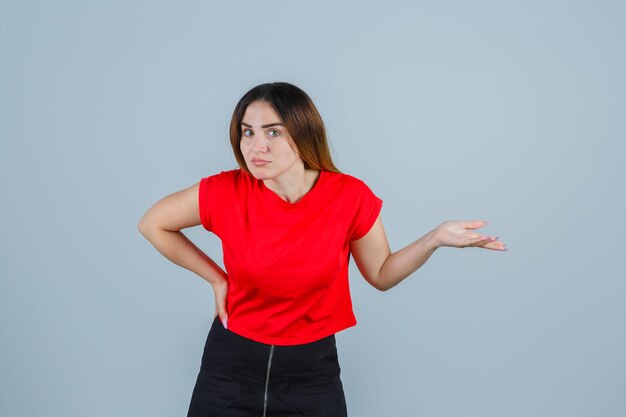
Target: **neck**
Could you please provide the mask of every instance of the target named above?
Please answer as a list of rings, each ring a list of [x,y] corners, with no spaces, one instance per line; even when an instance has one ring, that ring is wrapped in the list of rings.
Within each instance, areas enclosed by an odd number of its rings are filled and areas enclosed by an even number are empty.
[[[320,172],[316,170],[305,169],[302,165],[302,168],[296,170],[288,175],[271,179],[263,180],[266,187],[272,191],[284,200],[290,203],[294,203],[298,201],[312,189],[317,180]]]

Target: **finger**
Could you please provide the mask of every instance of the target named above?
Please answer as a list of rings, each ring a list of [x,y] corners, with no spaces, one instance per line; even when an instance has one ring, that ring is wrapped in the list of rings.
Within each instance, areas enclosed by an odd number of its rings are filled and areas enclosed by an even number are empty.
[[[483,235],[479,235],[471,238],[470,239],[468,243],[468,246],[482,246],[488,243],[493,242],[496,238],[489,236]]]
[[[473,241],[475,242],[478,241],[485,241],[492,240],[495,238],[494,237],[487,235],[477,233],[473,233],[469,234],[468,232],[468,238]]]
[[[493,242],[488,242],[482,245],[480,245],[480,247],[492,250],[504,251],[508,251],[508,249],[504,243],[497,241],[491,241]]]
[[[227,326],[228,318],[225,306],[223,304],[218,307],[220,319],[222,323],[226,329],[228,328]]]
[[[488,224],[488,222],[480,220],[475,220],[467,222],[464,223],[464,227],[467,229],[477,229],[483,227]]]

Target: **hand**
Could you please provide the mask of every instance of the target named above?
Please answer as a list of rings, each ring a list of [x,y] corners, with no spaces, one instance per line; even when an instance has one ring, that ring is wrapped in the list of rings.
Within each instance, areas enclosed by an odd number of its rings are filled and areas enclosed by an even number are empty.
[[[468,247],[481,247],[487,249],[504,251],[508,250],[505,244],[497,240],[498,238],[478,233],[473,231],[486,225],[486,221],[475,220],[473,221],[446,221],[435,228],[432,232],[434,241],[437,247],[444,246],[448,246],[461,248]]]
[[[228,318],[227,309],[227,297],[229,285],[228,281],[225,279],[212,284],[214,292],[215,298],[215,313],[213,319],[219,315],[221,321],[225,328],[227,328],[227,322]]]

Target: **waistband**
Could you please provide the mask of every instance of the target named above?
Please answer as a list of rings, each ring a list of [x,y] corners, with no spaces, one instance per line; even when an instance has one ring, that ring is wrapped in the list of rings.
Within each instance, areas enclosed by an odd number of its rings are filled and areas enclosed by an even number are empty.
[[[205,356],[232,363],[245,363],[249,371],[265,375],[269,361],[270,362],[273,375],[288,374],[309,373],[316,370],[327,372],[334,369],[338,375],[339,371],[335,334],[333,334],[313,342],[294,345],[272,345],[256,341],[242,336],[224,328],[217,315],[211,326],[205,347]]]

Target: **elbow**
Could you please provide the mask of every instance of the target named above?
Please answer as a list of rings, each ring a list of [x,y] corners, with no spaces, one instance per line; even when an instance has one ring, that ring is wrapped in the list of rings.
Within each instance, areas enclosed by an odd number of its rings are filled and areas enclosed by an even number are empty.
[[[374,288],[381,292],[385,292],[389,290],[391,287],[386,284],[385,285],[379,274],[374,280],[372,280]]]
[[[145,214],[139,221],[137,224],[137,228],[139,232],[143,235],[147,237],[148,234],[151,229],[151,226],[147,220]]]
[[[386,292],[394,286],[389,284],[389,280],[385,278],[385,274],[388,274],[388,269],[384,268],[386,263],[390,256],[389,254],[382,263],[378,269],[378,272],[373,280],[375,284],[375,288],[382,292]]]
[[[143,223],[139,222],[137,225],[137,230],[145,237],[146,237],[148,232],[146,227]]]
[[[138,222],[137,224],[137,228],[140,233],[144,234],[144,232],[146,228],[145,216],[142,216]]]
[[[389,285],[383,285],[379,284],[376,288],[381,292],[386,292],[393,288],[397,284]]]
[[[397,285],[403,280],[398,277],[387,275],[383,275],[381,267],[381,272],[376,276],[374,280],[372,280],[373,286],[378,290],[382,292],[386,292],[393,288]],[[386,272],[389,273],[389,271]]]

